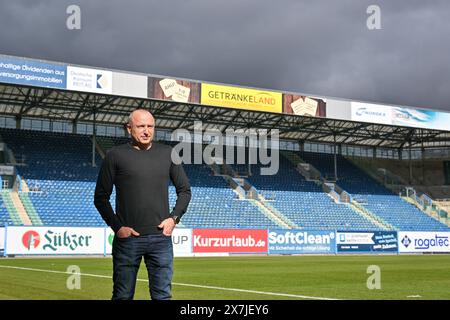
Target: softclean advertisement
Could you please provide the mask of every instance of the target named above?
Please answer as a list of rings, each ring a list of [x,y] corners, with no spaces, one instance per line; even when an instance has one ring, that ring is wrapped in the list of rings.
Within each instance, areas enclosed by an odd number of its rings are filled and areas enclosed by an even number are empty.
[[[277,230],[269,230],[268,237],[268,246],[269,254],[334,254],[336,250],[336,237],[334,231],[294,230],[287,230],[279,229]]]

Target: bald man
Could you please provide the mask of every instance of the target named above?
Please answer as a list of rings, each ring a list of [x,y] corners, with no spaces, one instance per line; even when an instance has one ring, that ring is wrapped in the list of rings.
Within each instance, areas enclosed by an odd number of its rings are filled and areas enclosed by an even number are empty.
[[[171,298],[171,284],[173,272],[173,250],[171,236],[175,226],[186,211],[191,198],[190,184],[182,166],[174,163],[171,158],[172,147],[153,142],[155,131],[155,119],[151,113],[141,108],[130,113],[127,129],[131,137],[132,142],[114,147],[108,151],[102,163],[97,181],[94,198],[94,204],[105,222],[112,228],[115,233],[112,247],[113,263],[113,300],[131,300],[134,296],[137,275],[142,258],[144,258],[148,273],[150,297],[155,300],[167,300]],[[177,199],[174,209],[169,212],[168,190],[169,180],[176,187]],[[116,189],[116,210],[115,214],[109,201],[114,185]]]

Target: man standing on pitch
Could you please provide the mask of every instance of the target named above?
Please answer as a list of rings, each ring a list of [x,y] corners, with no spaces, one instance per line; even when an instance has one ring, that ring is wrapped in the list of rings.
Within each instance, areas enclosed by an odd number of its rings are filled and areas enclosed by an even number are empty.
[[[106,154],[101,167],[97,181],[94,199],[94,204],[104,220],[115,232],[112,248],[113,262],[113,300],[124,299],[133,299],[139,267],[143,256],[148,271],[150,295],[153,300],[167,300],[171,298],[171,284],[173,272],[173,250],[171,238],[172,231],[186,210],[191,198],[191,192],[188,179],[181,165],[174,164],[171,157],[172,147],[153,142],[155,130],[155,120],[151,113],[143,109],[137,109],[130,114],[127,129],[131,137],[131,143],[120,145],[113,148]],[[169,180],[175,185],[177,196],[177,200],[174,209],[169,213],[168,190]],[[114,185],[116,189],[116,214],[109,201]]]

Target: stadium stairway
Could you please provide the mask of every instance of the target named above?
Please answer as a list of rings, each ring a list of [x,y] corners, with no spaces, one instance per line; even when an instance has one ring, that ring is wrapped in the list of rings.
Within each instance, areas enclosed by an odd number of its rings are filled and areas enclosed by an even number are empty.
[[[2,198],[2,200],[8,213],[10,218],[8,220],[10,224],[15,225],[27,225],[26,223],[28,222],[28,225],[32,224],[30,220],[26,221],[22,220],[22,218],[16,208],[13,199],[12,199],[10,190],[2,190],[1,194]]]
[[[236,178],[241,181],[243,187],[241,187],[244,193],[244,198],[256,207],[257,209],[282,228],[287,229],[299,229],[300,227],[285,216],[278,210],[274,206],[270,205],[269,201],[263,195],[258,192],[258,190],[245,179],[241,177]]]
[[[24,192],[28,192],[30,191],[29,188],[28,184],[25,179],[20,179],[20,183],[19,190],[20,190]]]
[[[260,212],[281,228],[286,229],[298,229],[299,227],[275,208],[269,204],[263,195],[259,194],[257,190],[246,179],[241,176],[238,176],[235,170],[222,159],[219,160],[220,164],[215,162],[209,165],[212,171],[215,176],[221,176],[241,201],[247,201],[255,207]]]
[[[296,153],[288,151],[281,151],[280,154],[284,156],[286,158],[294,165],[296,169],[300,174],[304,176],[307,181],[323,181],[322,175],[321,175],[320,171],[315,168],[312,164],[307,163],[299,156]]]
[[[11,217],[11,222],[13,222],[13,225],[19,224],[20,225],[42,225],[42,222],[30,199],[29,198],[27,192],[15,191],[11,189],[2,190],[2,196],[5,201],[6,207]]]
[[[301,229],[301,227],[290,219],[281,213],[278,209],[271,205],[269,201],[265,199],[263,195],[259,194],[258,195],[258,199],[253,199],[254,202],[255,200],[255,205],[260,206],[261,210],[265,210],[278,224],[284,228],[293,229]]]
[[[221,163],[216,163],[221,161],[216,161],[219,159],[215,159],[213,163],[209,165],[209,166],[216,176],[223,176],[234,177],[232,178],[238,177],[238,175],[233,168],[222,160]]]
[[[33,225],[38,226],[43,225],[43,223],[30,198],[28,194],[28,191],[22,191],[24,192],[19,191],[18,194],[23,205]]]
[[[24,226],[25,225],[32,225],[32,222],[19,196],[18,192],[14,191],[9,191],[11,200],[14,207]]]
[[[351,205],[350,203],[352,209],[356,211],[361,215],[365,217],[380,228],[380,229],[385,230],[397,230],[399,229],[390,224],[370,211],[368,209],[361,205],[356,201],[352,200]]]
[[[441,207],[439,203],[431,199],[427,195],[423,194],[420,197],[418,197],[414,188],[407,188],[414,193],[403,191],[405,192],[400,193],[400,197],[405,201],[413,205],[423,212],[441,223],[445,224],[450,227],[450,221],[447,216],[449,216],[448,211]]]

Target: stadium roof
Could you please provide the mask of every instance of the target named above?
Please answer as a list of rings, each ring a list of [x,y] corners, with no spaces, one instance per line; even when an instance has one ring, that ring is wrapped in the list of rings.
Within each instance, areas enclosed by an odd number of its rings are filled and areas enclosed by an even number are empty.
[[[237,129],[270,129],[274,128],[279,129],[281,139],[308,142],[330,143],[397,148],[409,147],[409,141],[413,147],[431,147],[450,146],[450,132],[432,129],[406,127],[318,117],[304,116],[282,113],[266,112],[208,105],[196,103],[171,101],[142,97],[129,97],[118,94],[76,91],[64,89],[32,86],[12,83],[0,83],[0,114],[20,118],[29,117],[77,122],[94,122],[100,124],[122,125],[126,123],[129,113],[138,107],[150,110],[157,120],[156,127],[172,130],[182,128],[193,131],[194,121],[202,121],[205,129],[218,129],[223,132],[228,128]]]

